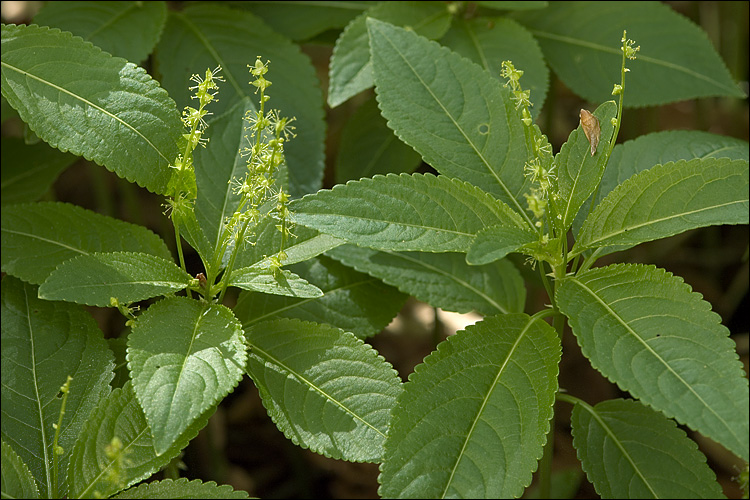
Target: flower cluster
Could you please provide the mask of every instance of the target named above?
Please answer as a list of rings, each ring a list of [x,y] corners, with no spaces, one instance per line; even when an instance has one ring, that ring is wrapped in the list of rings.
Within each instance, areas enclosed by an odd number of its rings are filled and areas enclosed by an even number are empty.
[[[237,209],[233,215],[225,221],[225,230],[235,248],[242,242],[252,243],[253,234],[247,230],[265,217],[270,216],[280,222],[276,226],[282,234],[282,242],[278,254],[269,260],[271,267],[278,268],[285,257],[283,250],[289,237],[295,236],[291,233],[292,225],[288,208],[289,196],[280,186],[279,177],[284,161],[284,145],[294,134],[293,118],[281,117],[278,110],[265,111],[265,104],[271,98],[264,92],[273,83],[265,78],[268,68],[268,60],[264,64],[259,56],[254,65],[249,67],[251,74],[256,78],[249,83],[256,88],[256,93],[260,92],[259,107],[256,111],[248,111],[245,116],[249,133],[245,138],[248,144],[240,150],[240,155],[246,158],[246,171],[241,179],[232,179],[230,183],[234,193],[240,195],[240,201]],[[269,202],[273,203],[270,209],[263,211]]]
[[[530,192],[525,194],[529,209],[537,220],[536,226],[542,228],[541,220],[546,213],[549,198],[557,196],[554,187],[556,180],[554,160],[551,146],[545,136],[533,121],[528,108],[533,105],[530,100],[530,91],[521,89],[520,79],[524,72],[515,68],[511,61],[502,61],[501,76],[507,80],[505,87],[510,87],[512,94],[511,98],[515,103],[516,109],[521,108],[521,119],[527,129],[528,147],[530,156],[524,166],[524,171],[527,178],[536,185]]]

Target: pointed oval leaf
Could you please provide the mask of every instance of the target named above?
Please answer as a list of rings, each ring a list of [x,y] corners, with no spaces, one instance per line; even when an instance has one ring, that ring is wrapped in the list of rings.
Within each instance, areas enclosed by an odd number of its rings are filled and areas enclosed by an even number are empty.
[[[269,256],[275,255],[282,246],[282,233],[277,229],[278,221],[270,216],[253,228],[256,240],[254,245],[243,245],[238,252],[235,267],[269,266]],[[305,261],[321,254],[330,249],[345,243],[345,241],[303,226],[296,226],[293,231],[296,237],[287,240],[284,245],[284,252],[287,257],[281,261],[285,266]]]
[[[415,369],[397,402],[385,447],[386,451],[381,469],[379,494],[384,497],[448,498],[502,498],[519,497],[530,482],[545,443],[554,402],[561,349],[557,333],[546,323],[521,313],[490,317],[447,339]]]
[[[696,444],[671,420],[636,401],[616,399],[602,402],[593,407],[585,404],[574,404],[571,420],[573,441],[584,470],[602,498],[723,498],[723,493],[714,473],[707,465],[706,458],[698,449]]]
[[[616,187],[635,174],[659,164],[699,158],[728,158],[734,160],[750,160],[750,148],[747,141],[701,131],[687,130],[673,130],[647,134],[615,146],[601,180],[595,206]],[[581,210],[573,225],[574,233],[578,234],[588,212],[588,202],[585,210]]]
[[[109,384],[113,377],[114,358],[93,318],[79,305],[37,299],[37,287],[6,275],[2,280],[2,343],[0,351],[2,355],[2,420],[2,439],[12,447],[26,464],[37,482],[38,489],[42,498],[48,498],[51,493],[54,430],[52,425],[58,423],[62,399],[57,396],[68,376],[72,376],[59,442],[65,453],[58,457],[58,493],[65,497],[67,490],[67,477],[65,473],[73,447],[90,412],[111,390]]]
[[[526,229],[521,229],[516,227],[498,226],[492,226],[478,232],[472,243],[466,256],[466,262],[471,265],[480,265],[487,264],[502,259],[508,254],[520,250],[523,246],[537,241],[539,237],[536,233]]]
[[[571,133],[567,141],[556,156],[554,162],[557,169],[558,197],[556,203],[558,212],[562,218],[560,222],[561,233],[566,233],[572,224],[580,208],[596,189],[603,174],[608,158],[609,143],[614,132],[614,126],[611,121],[617,115],[617,104],[613,101],[607,101],[601,105],[594,111],[593,116],[598,120],[600,131],[598,146],[595,150],[595,154],[591,154],[590,142],[584,132],[583,123]]]
[[[151,255],[141,253],[113,252],[82,255],[66,261],[53,271],[39,289],[39,297],[48,300],[60,300],[101,307],[111,307],[111,297],[117,298],[121,303],[134,302],[182,290],[190,284],[191,276],[170,261]]]
[[[319,323],[326,323],[353,333],[360,338],[368,337],[376,334],[386,327],[401,309],[407,297],[394,288],[387,285],[376,279],[358,272],[324,256],[290,266],[292,271],[320,289],[324,295],[318,298],[296,298],[253,293],[241,292],[233,310],[246,328],[256,323],[284,317]]]
[[[623,31],[641,47],[636,59],[627,61],[627,67],[631,70],[627,76],[625,105],[631,107],[650,106],[699,97],[718,96],[744,97],[706,35],[700,28],[668,6],[658,2],[611,2],[552,2],[544,9],[514,14],[515,18],[529,29],[538,40],[549,64],[564,83],[577,94],[592,102],[603,102],[610,98],[611,83],[619,81],[622,57],[621,46]]]
[[[360,92],[374,85],[366,21],[369,16],[398,26],[406,27],[427,38],[436,39],[441,37],[449,27],[452,19],[445,3],[432,1],[403,1],[401,2],[382,2],[371,8],[348,24],[337,40],[331,57],[328,96],[329,107],[334,108]]]
[[[556,293],[558,307],[568,318],[584,354],[601,373],[640,400],[711,438],[746,460],[748,456],[748,382],[726,329],[717,314],[711,311],[711,306],[678,277],[653,266],[620,264],[590,270],[564,280]]]
[[[108,217],[70,204],[50,202],[40,202],[4,207],[1,213],[0,231],[2,239],[2,270],[33,284],[41,284],[57,266],[71,258],[96,252],[109,252],[126,251],[147,253],[171,261],[171,255],[163,240],[147,228]]]
[[[241,378],[247,355],[240,324],[229,309],[221,305],[204,303],[183,297],[171,297],[154,304],[139,316],[128,338],[128,365],[136,394],[152,430],[156,455],[165,453],[192,422],[234,388]]]
[[[159,456],[154,452],[152,435],[144,414],[138,402],[130,380],[123,387],[114,389],[110,395],[103,399],[89,417],[72,452],[69,468],[70,491],[69,498],[107,497],[150,476],[179,454],[207,423],[209,418],[214,414],[216,408],[211,408],[199,417],[163,455]],[[119,439],[124,459],[120,464],[118,469],[117,459],[106,453],[107,447],[112,445],[113,438]],[[110,474],[119,475],[114,481]]]
[[[190,481],[186,478],[181,478],[177,480],[168,479],[141,484],[116,495],[110,498],[116,499],[179,498],[222,499],[243,499],[250,498],[246,491],[232,489],[231,485],[217,485],[214,481],[204,482],[198,479]]]
[[[389,174],[336,186],[331,190],[324,190],[292,203],[290,209],[296,222],[362,246],[387,250],[440,252],[468,250],[474,235],[483,227],[500,224],[524,228],[524,224],[520,217],[507,206],[476,187],[458,180],[429,174],[399,175]]]
[[[370,18],[368,24],[377,98],[383,115],[399,138],[417,150],[427,162],[442,174],[468,181],[499,198],[527,219],[523,197],[527,182],[522,167],[527,158],[523,125],[510,97],[509,90],[478,66],[448,49],[404,29]]]
[[[247,367],[249,373],[260,392],[264,405],[272,419],[288,438],[298,445],[329,457],[359,462],[374,462],[380,460],[391,411],[401,390],[401,382],[392,366],[373,349],[350,333],[330,326],[289,319],[281,319],[268,322],[258,323],[247,330],[246,335],[251,348]]]
[[[229,285],[248,290],[270,294],[304,298],[313,298],[323,296],[323,291],[288,270],[264,268],[257,266],[233,270]]]
[[[2,94],[37,135],[52,146],[84,157],[153,192],[164,194],[172,174],[168,166],[178,154],[177,143],[183,128],[175,103],[145,70],[119,57],[115,57],[69,33],[47,27],[2,25]]]
[[[748,161],[723,158],[705,158],[658,165],[631,177],[607,195],[585,221],[579,234],[578,250],[590,248],[607,247],[600,255],[631,247],[640,243],[670,236],[695,228],[721,224],[748,224],[749,193]]]
[[[435,307],[459,313],[474,311],[487,315],[522,311],[525,303],[526,292],[520,272],[509,262],[503,261],[484,266],[467,266],[464,254],[452,253],[433,254],[429,253],[379,251],[350,245],[346,245],[330,251],[327,254],[356,269],[376,277],[410,295]]]

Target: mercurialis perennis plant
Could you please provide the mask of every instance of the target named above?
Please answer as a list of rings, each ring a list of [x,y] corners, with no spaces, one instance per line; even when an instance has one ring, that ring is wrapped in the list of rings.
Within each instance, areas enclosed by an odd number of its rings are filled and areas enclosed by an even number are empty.
[[[707,33],[677,12],[692,2],[421,2],[27,2],[39,13],[11,20],[3,3],[2,67],[2,493],[9,498],[297,498],[353,495],[341,478],[356,470],[358,496],[438,498],[714,497],[747,495],[748,425],[747,337],[742,302],[747,293],[748,153],[743,64],[722,37],[747,17],[747,3],[703,3],[696,11],[722,23]],[[448,328],[449,313],[473,313],[472,325]],[[342,469],[332,461],[362,462]]]

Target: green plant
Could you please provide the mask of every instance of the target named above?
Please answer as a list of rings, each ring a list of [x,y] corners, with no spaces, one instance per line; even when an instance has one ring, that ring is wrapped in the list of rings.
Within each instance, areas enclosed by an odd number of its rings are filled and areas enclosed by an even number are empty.
[[[699,158],[644,165],[621,163],[619,175],[626,179],[617,186],[612,169],[603,180],[621,124],[627,59],[636,59],[637,48],[623,33],[621,78],[612,93],[620,99],[603,103],[569,138],[557,155],[530,116],[530,93],[521,88],[522,72],[503,62],[504,87],[475,65],[417,34],[374,19],[367,19],[371,61],[379,108],[396,134],[442,175],[394,174],[352,181],[292,203],[296,222],[357,244],[328,252],[343,262],[420,297],[416,280],[400,271],[399,263],[415,273],[429,261],[421,252],[464,252],[469,265],[488,265],[513,252],[525,254],[549,294],[550,307],[530,316],[511,309],[489,317],[444,342],[414,370],[394,408],[379,479],[384,497],[519,497],[529,483],[538,461],[549,460],[552,444],[548,437],[554,399],[573,404],[572,433],[583,468],[602,496],[716,496],[722,493],[703,457],[669,417],[710,437],[744,459],[748,458],[748,383],[727,331],[705,301],[678,277],[652,266],[620,264],[591,268],[600,256],[706,225],[748,223],[748,161],[725,158]],[[558,390],[558,362],[566,321],[593,366],[637,401],[609,400],[592,407],[576,396]],[[430,302],[441,307],[454,299],[448,294]],[[567,236],[571,228],[575,237],[572,246]],[[541,320],[551,316],[553,327]]]
[[[439,2],[233,3],[231,7],[200,2],[168,13],[166,3],[51,2],[26,26],[2,25],[3,121],[15,113],[22,119],[24,139],[3,140],[2,281],[2,418],[3,494],[11,496],[244,497],[246,492],[177,477],[181,453],[246,373],[258,389],[270,418],[291,442],[331,458],[379,463],[381,496],[520,497],[537,469],[539,496],[561,495],[551,468],[555,422],[565,417],[571,402],[574,444],[585,473],[601,496],[721,496],[721,490],[703,455],[673,420],[707,436],[748,461],[748,383],[718,315],[682,279],[654,266],[627,263],[593,267],[604,256],[701,226],[748,223],[748,143],[693,131],[655,133],[615,146],[626,105],[644,106],[714,95],[743,96],[700,32],[661,4]],[[479,311],[486,318],[438,345],[404,384],[365,339],[381,331],[399,310],[407,294],[453,312]],[[46,144],[102,165],[124,179],[122,196],[135,200],[135,183],[156,195],[169,223],[154,235],[134,210],[135,225],[70,204],[38,200],[74,158]],[[332,178],[348,184],[315,194],[323,180],[323,99],[312,64],[294,42],[329,43],[336,38],[330,65],[327,104],[364,102],[346,124]],[[601,104],[556,153],[538,125],[552,123],[540,110],[548,95],[547,62],[575,93]],[[572,332],[592,366],[636,399],[587,404],[587,396],[560,389],[561,343]],[[120,311],[125,328],[102,334],[83,304]],[[544,289],[550,306],[527,315],[525,283]],[[134,487],[163,467],[167,479]],[[440,174],[413,174],[423,160]],[[644,47],[641,52],[623,35],[623,28]],[[608,101],[613,81],[618,102]],[[374,86],[378,102],[363,93]],[[40,165],[28,181],[28,164]]]

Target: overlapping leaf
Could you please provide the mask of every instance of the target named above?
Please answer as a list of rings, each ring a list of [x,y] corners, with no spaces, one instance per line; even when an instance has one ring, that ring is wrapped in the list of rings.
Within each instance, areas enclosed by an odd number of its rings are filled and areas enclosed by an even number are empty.
[[[617,186],[635,174],[659,164],[699,158],[728,158],[732,160],[750,160],[748,142],[742,140],[701,131],[685,130],[677,130],[651,133],[615,146],[603,174],[595,202],[595,206]],[[588,202],[573,224],[575,235],[578,233],[588,211]]]
[[[53,425],[58,422],[62,400],[58,395],[68,376],[73,377],[66,403],[66,410],[60,431],[59,445],[65,452],[58,457],[58,493],[65,497],[67,489],[66,469],[73,447],[89,414],[102,398],[110,392],[109,383],[113,376],[113,357],[92,317],[78,305],[37,299],[37,287],[23,283],[15,278],[7,276],[2,279],[2,406],[2,440],[13,448],[27,466],[36,481],[40,495],[47,499],[52,492],[53,442],[55,432]]]
[[[464,254],[452,253],[433,254],[429,253],[379,251],[349,245],[330,250],[327,254],[358,270],[379,278],[422,301],[445,310],[463,313],[474,311],[487,315],[512,312],[520,312],[524,309],[526,295],[522,277],[518,271],[510,262],[502,261],[483,266],[467,266]]]
[[[394,288],[387,285],[378,280],[354,270],[324,256],[290,266],[290,270],[321,290],[324,295],[318,298],[297,298],[242,292],[233,311],[242,322],[245,328],[259,322],[283,317],[292,318],[319,323],[327,323],[353,333],[360,338],[368,337],[380,332],[394,318],[405,302],[406,296]]]
[[[106,167],[120,176],[157,193],[164,193],[172,173],[168,167],[177,154],[177,142],[183,127],[174,102],[160,86],[143,69],[119,57],[115,57],[69,33],[47,27],[2,25],[2,94],[37,135],[52,146],[84,157]]]
[[[183,297],[171,297],[154,304],[141,314],[128,337],[128,364],[134,389],[153,434],[156,455],[164,454],[192,422],[231,391],[241,378],[247,355],[240,325],[229,309],[221,305],[203,303]]]
[[[640,400],[713,439],[747,461],[748,455],[748,382],[726,328],[720,324],[720,317],[710,310],[711,306],[679,278],[652,266],[621,264],[594,269],[564,280],[556,293],[558,307],[568,318],[584,354],[596,369]]]
[[[71,258],[96,252],[110,252],[125,251],[146,253],[169,260],[171,256],[164,242],[149,229],[95,213],[74,205],[48,202],[20,204],[2,208],[0,230],[2,237],[2,270],[31,283],[41,284],[58,265]]]
[[[235,268],[268,265],[268,257],[276,255],[281,247],[282,235],[277,226],[279,221],[269,216],[252,229],[255,239],[255,245],[246,244],[238,251]],[[303,226],[297,226],[292,230],[296,237],[286,240],[283,251],[287,255],[282,264],[289,265],[304,261],[321,254],[344,243],[345,241]]]
[[[39,297],[48,300],[61,300],[102,307],[111,307],[111,297],[117,298],[121,303],[134,302],[178,291],[187,287],[192,279],[190,275],[170,261],[149,254],[122,252],[98,253],[79,256],[64,262],[49,276],[39,289]]]
[[[481,68],[446,48],[408,31],[374,19],[367,19],[378,103],[383,115],[399,137],[422,155],[423,159],[442,174],[468,181],[499,198],[525,217],[526,204],[522,195],[527,183],[522,167],[527,158],[523,125],[506,88]]]
[[[440,40],[441,44],[480,65],[488,74],[505,83],[501,78],[501,66],[503,61],[511,60],[516,68],[524,72],[520,82],[523,89],[530,91],[531,100],[534,106],[529,110],[535,118],[543,107],[549,86],[549,72],[540,47],[529,31],[512,19],[497,17],[488,18],[478,17],[470,19],[454,18],[451,28]]]
[[[246,335],[251,348],[247,368],[260,393],[267,411],[280,430],[296,444],[332,458],[372,462],[381,460],[383,452],[382,448],[390,420],[390,413],[401,390],[401,383],[395,371],[377,352],[350,333],[328,326],[288,319],[280,319],[256,324],[247,330]]]
[[[247,66],[254,64],[257,55],[270,62],[269,72],[266,76],[273,84],[267,92],[271,99],[266,105],[266,110],[279,109],[281,117],[295,117],[296,137],[285,144],[286,161],[289,169],[289,188],[292,195],[297,196],[318,190],[322,182],[325,132],[323,102],[319,82],[309,58],[289,40],[273,31],[257,17],[246,11],[231,9],[221,5],[196,4],[179,11],[171,11],[156,52],[157,61],[163,84],[180,106],[192,105],[188,88],[191,74],[204,72],[208,68],[222,67],[222,75],[227,81],[219,86],[218,101],[212,103],[209,110],[218,116],[246,98],[253,107],[257,106],[256,88],[248,83],[252,79]],[[185,65],[185,54],[190,54],[190,65]],[[238,142],[232,154],[239,150]],[[239,141],[240,136],[233,136]]]
[[[146,60],[156,44],[165,23],[167,13],[166,2],[161,1],[143,2],[100,2],[69,1],[65,2],[48,2],[33,19],[34,24],[56,27],[74,34],[112,54],[136,63]]]
[[[181,437],[162,455],[156,455],[150,429],[129,380],[122,388],[114,389],[91,414],[72,452],[69,468],[70,493],[67,498],[107,497],[153,474],[175,457],[207,423],[215,408],[208,410],[192,423]],[[107,454],[108,447],[113,453]]]
[[[607,195],[583,224],[578,239],[579,250],[588,248],[607,247],[601,254],[623,249],[644,242],[666,237],[695,228],[718,224],[747,224],[749,203],[748,194],[748,161],[723,158],[708,158],[657,165],[630,178]]]
[[[442,176],[422,175],[390,174],[336,186],[331,190],[321,191],[292,203],[290,209],[296,222],[362,246],[387,250],[442,252],[467,250],[474,235],[484,227],[499,224],[524,228],[522,219],[506,205],[470,184]]]
[[[706,463],[706,459],[691,439],[669,419],[635,401],[618,399],[601,402],[594,407],[583,404],[575,404],[571,419],[574,446],[589,478],[602,498],[721,498],[724,494],[714,474]]]
[[[229,284],[243,289],[275,295],[304,298],[313,298],[323,296],[323,292],[317,287],[309,283],[295,274],[287,270],[257,266],[233,270]]]
[[[658,2],[552,2],[544,9],[514,14],[515,18],[530,30],[539,42],[549,64],[565,84],[579,95],[592,102],[603,102],[610,98],[612,82],[619,82],[622,57],[621,47],[623,31],[641,47],[636,59],[626,62],[631,71],[627,74],[625,106],[637,107],[660,104],[699,97],[718,96],[744,97],[743,93],[734,82],[725,65],[702,30],[670,7]]]
[[[498,260],[504,258],[507,254],[518,251],[526,245],[537,241],[539,238],[538,234],[528,229],[523,229],[515,227],[499,226],[491,226],[478,232],[472,243],[466,256],[466,262],[472,265],[484,265]]]
[[[458,498],[500,498],[519,497],[530,482],[545,442],[557,387],[558,362],[562,353],[557,333],[546,323],[523,314],[510,314],[490,317],[451,337],[443,343],[415,369],[398,400],[385,448],[386,452],[381,469],[379,494],[383,497]]]
[[[373,86],[372,62],[370,56],[366,19],[370,17],[396,25],[406,27],[427,38],[436,39],[443,35],[451,24],[451,15],[443,2],[427,1],[404,1],[402,2],[382,2],[371,8],[348,24],[346,28],[338,38],[331,57],[328,96],[328,105],[333,108],[360,92]]]
[[[336,183],[344,183],[349,180],[355,180],[365,177],[370,177],[376,174],[399,173],[412,173],[421,163],[421,156],[409,146],[400,141],[394,134],[380,114],[376,101],[372,98],[359,107],[347,123],[342,135],[337,158],[335,174]]]

